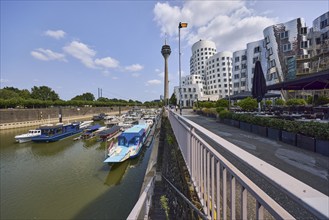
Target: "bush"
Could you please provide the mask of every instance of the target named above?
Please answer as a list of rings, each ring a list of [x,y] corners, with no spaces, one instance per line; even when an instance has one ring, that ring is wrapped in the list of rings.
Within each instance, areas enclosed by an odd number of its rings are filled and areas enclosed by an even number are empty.
[[[275,105],[285,105],[285,101],[282,99],[279,99],[275,100]]]
[[[238,101],[238,106],[239,106],[243,109],[241,110],[248,111],[252,111],[256,109],[257,109],[257,104],[258,106],[256,99],[252,99],[251,97],[248,97],[244,99],[239,102]]]
[[[307,104],[305,100],[303,99],[289,99],[286,103],[286,105],[291,106],[301,105],[305,105]]]
[[[229,101],[225,99],[221,99],[216,102],[216,107],[226,107],[226,109],[229,105]]]
[[[217,107],[216,110],[217,113],[219,113],[224,110],[226,109],[223,107]]]
[[[231,119],[233,114],[233,113],[229,111],[224,109],[225,110],[223,110],[219,112],[219,116],[221,119],[225,119],[223,118],[227,119]]]

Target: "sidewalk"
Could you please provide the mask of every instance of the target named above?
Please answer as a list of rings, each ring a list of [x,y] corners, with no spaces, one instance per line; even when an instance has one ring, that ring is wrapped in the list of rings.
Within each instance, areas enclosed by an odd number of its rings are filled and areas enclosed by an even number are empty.
[[[217,122],[216,119],[206,117],[198,115],[191,110],[187,109],[183,109],[183,116],[192,121],[207,129],[230,142],[261,159],[283,171],[301,181],[319,191],[329,196],[329,173],[328,175],[329,167],[329,162],[328,157],[293,146],[279,141],[275,141],[258,135],[253,133],[247,132],[238,128],[230,126]],[[225,154],[225,152],[221,152],[220,148],[218,152]]]

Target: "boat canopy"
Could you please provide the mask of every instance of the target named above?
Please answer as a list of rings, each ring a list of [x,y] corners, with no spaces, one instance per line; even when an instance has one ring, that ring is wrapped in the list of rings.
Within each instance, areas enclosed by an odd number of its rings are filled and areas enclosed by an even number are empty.
[[[143,127],[139,126],[133,126],[133,127],[128,129],[118,137],[118,139],[119,145],[126,146],[127,146],[128,143],[131,142],[132,139],[136,137],[140,137],[144,134],[145,130]]]

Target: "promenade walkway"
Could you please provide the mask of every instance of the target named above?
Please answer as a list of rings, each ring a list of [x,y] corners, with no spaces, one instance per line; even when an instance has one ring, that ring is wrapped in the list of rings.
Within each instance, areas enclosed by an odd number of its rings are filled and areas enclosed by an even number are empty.
[[[191,110],[183,110],[183,116],[216,134],[239,147],[290,175],[319,191],[329,196],[329,161],[328,157],[287,144],[282,142],[269,139],[240,129],[232,126],[217,122],[216,119],[198,115]],[[217,150],[221,153],[226,154],[223,150],[219,149]]]

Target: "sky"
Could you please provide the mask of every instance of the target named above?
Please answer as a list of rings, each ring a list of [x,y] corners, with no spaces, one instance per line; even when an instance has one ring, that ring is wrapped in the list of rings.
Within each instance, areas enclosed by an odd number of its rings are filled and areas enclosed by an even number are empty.
[[[130,99],[144,102],[159,99],[164,92],[164,60],[161,54],[161,48],[165,41],[171,46],[171,54],[168,61],[169,77],[169,95],[173,94],[173,87],[179,85],[179,71],[178,26],[179,22],[187,22],[189,27],[181,29],[181,48],[182,76],[189,74],[189,62],[191,54],[191,46],[200,39],[214,41],[218,51],[235,51],[245,49],[247,43],[262,39],[264,28],[300,17],[304,18],[307,26],[311,27],[314,19],[329,11],[329,0],[274,1],[266,0],[254,0],[244,1],[240,0],[186,1],[113,1],[109,0],[99,1],[76,0],[66,1],[7,1],[1,0],[1,30],[1,55],[0,88],[11,87],[30,90],[35,86],[47,86],[54,90],[62,100],[69,100],[78,95],[89,92],[98,98],[98,88],[102,88],[102,96],[107,98]]]

